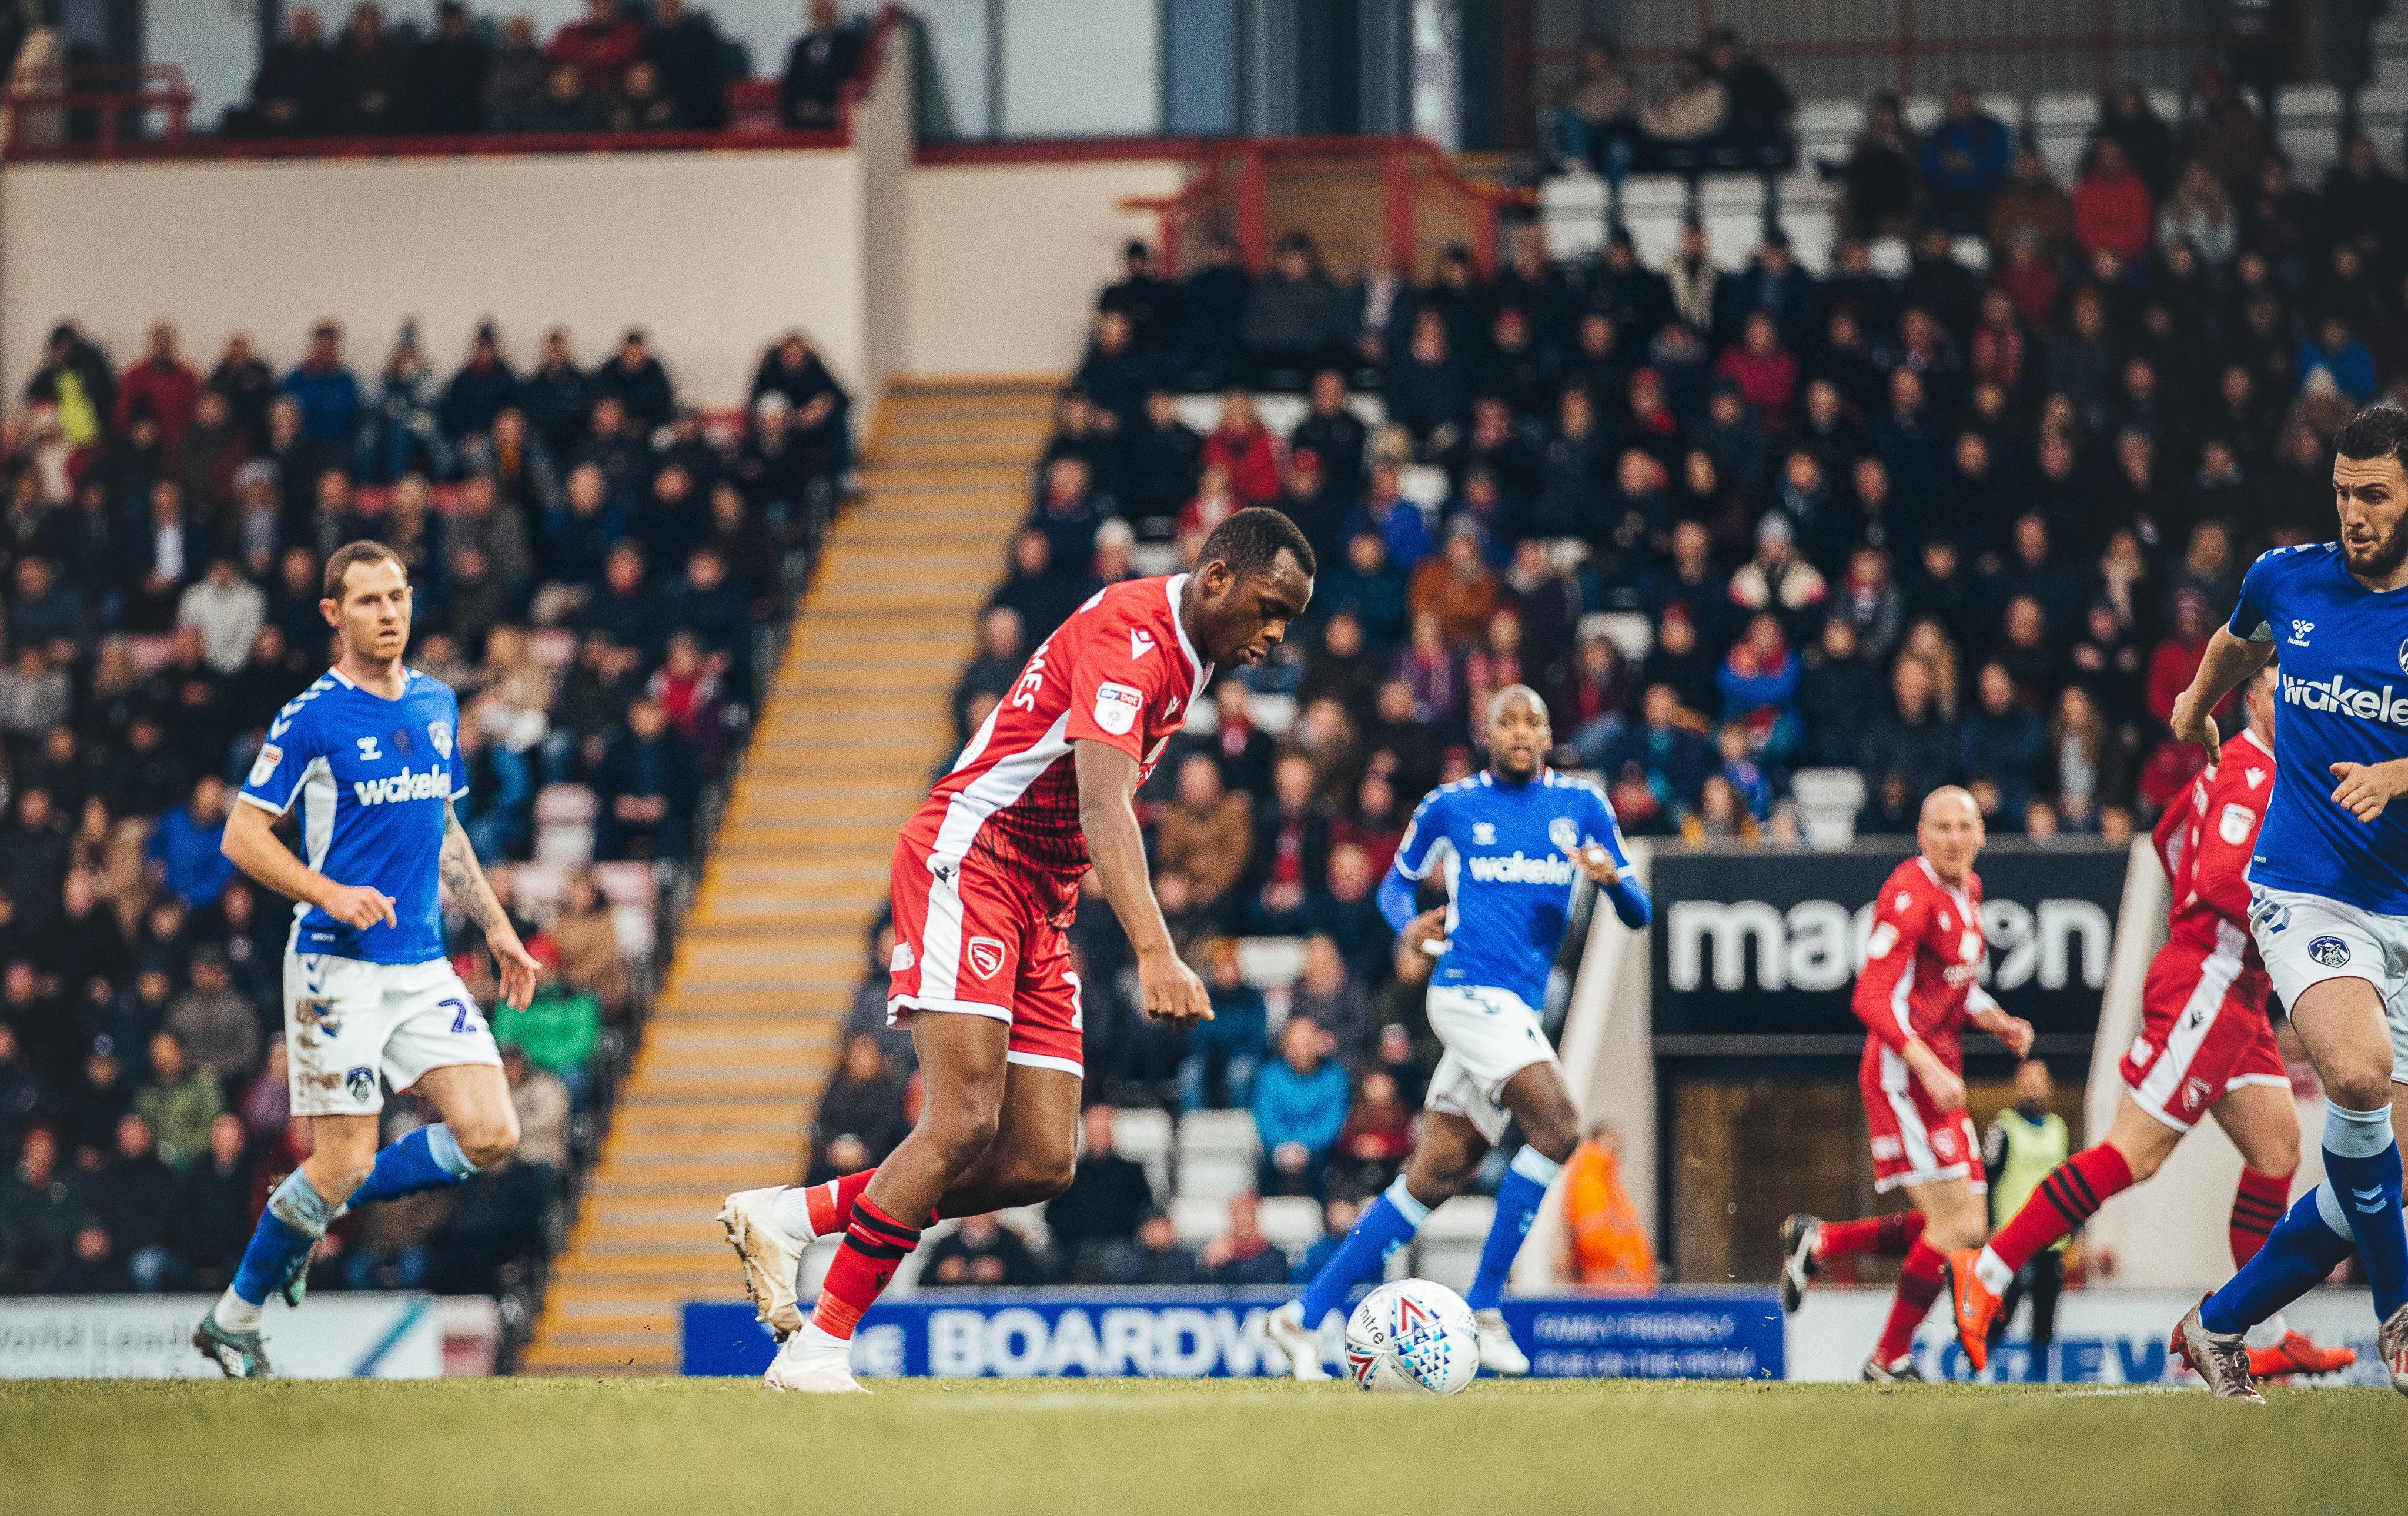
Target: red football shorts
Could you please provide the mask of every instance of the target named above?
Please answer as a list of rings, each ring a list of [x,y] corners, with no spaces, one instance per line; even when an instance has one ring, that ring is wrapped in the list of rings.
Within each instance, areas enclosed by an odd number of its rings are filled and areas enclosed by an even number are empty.
[[[2266,983],[2262,972],[2245,972],[2243,960],[2247,943],[2237,928],[2225,928],[2213,949],[2180,942],[2168,943],[2154,958],[2144,985],[2143,1030],[2118,1066],[2123,1082],[2138,1105],[2174,1130],[2185,1132],[2230,1090],[2253,1084],[2289,1088],[2289,1078],[2265,1011]]]
[[[979,852],[932,872],[926,843],[914,827],[898,839],[892,868],[892,904],[896,944],[892,966],[887,1020],[900,1027],[916,1012],[949,1012],[987,1017],[1009,1024],[1008,1062],[1083,1076],[1080,987],[1060,924],[1076,894],[1049,876],[1011,869]]]
[[[1884,1048],[1878,1066],[1860,1072],[1860,1091],[1866,1106],[1877,1193],[1966,1177],[1978,1193],[1986,1191],[1986,1179],[1972,1122],[1967,1110],[1942,1113],[1899,1055]]]

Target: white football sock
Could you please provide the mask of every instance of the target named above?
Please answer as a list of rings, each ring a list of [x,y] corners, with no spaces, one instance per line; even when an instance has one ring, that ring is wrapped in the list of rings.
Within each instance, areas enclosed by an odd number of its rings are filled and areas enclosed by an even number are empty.
[[[250,1331],[257,1328],[263,1314],[263,1306],[244,1301],[230,1286],[222,1293],[211,1313],[219,1326],[229,1331]]]
[[[1985,1246],[1982,1250],[1974,1267],[1976,1278],[1993,1295],[2003,1295],[2014,1277],[2014,1271],[2009,1268],[1993,1249]]]
[[[770,1221],[790,1236],[799,1240],[812,1240],[815,1236],[810,1219],[808,1199],[810,1190],[802,1186],[793,1186],[784,1189],[771,1200],[768,1209]]]

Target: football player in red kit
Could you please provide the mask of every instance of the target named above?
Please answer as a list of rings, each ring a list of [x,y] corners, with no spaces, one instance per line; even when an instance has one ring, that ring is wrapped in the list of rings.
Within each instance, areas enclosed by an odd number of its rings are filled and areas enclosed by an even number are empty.
[[[1177,955],[1151,886],[1132,797],[1219,669],[1260,663],[1309,603],[1315,564],[1304,537],[1283,514],[1260,508],[1236,512],[1210,534],[1191,573],[1123,582],[1091,598],[1032,654],[1017,682],[900,835],[894,859],[890,1022],[909,1027],[925,1084],[918,1126],[878,1168],[807,1189],[773,1187],[731,1194],[721,1215],[762,1317],[784,1341],[764,1382],[782,1391],[857,1392],[848,1363],[853,1329],[930,1221],[1046,1201],[1068,1185],[1076,1156],[1082,1066],[1080,989],[1063,933],[1090,865],[1132,945],[1147,1015],[1187,1026],[1211,1016],[1204,986]],[[801,1250],[816,1235],[845,1235],[808,1321],[795,1295]]]
[[[1977,1372],[1984,1366],[2005,1286],[2031,1257],[2084,1223],[2108,1198],[2155,1175],[2202,1114],[2212,1114],[2240,1150],[2243,1162],[2227,1234],[2236,1268],[2249,1261],[2287,1205],[2291,1177],[2300,1162],[2300,1131],[2290,1083],[2265,1010],[2271,983],[2250,932],[2247,871],[2274,774],[2272,735],[2279,675],[2271,662],[2244,686],[2248,724],[2161,819],[2154,837],[2170,883],[2169,939],[2154,957],[2144,986],[2143,1029],[2118,1068],[2126,1089],[2106,1138],[2054,1169],[1985,1247],[1950,1253],[1951,1295],[1961,1345]],[[2253,1377],[2336,1371],[2357,1361],[2352,1350],[2323,1348],[2284,1326],[2279,1315],[2263,1324],[2268,1342],[2251,1350]]]
[[[1852,1252],[1902,1257],[1899,1281],[1886,1328],[1862,1376],[1873,1383],[1920,1379],[1912,1351],[1913,1335],[1944,1288],[1946,1252],[1980,1243],[1986,1232],[1985,1172],[1965,1097],[1960,1033],[1968,1022],[1987,1032],[2019,1058],[2028,1051],[2034,1032],[2028,1022],[2008,1015],[1977,981],[1986,953],[1980,919],[1981,882],[1971,867],[1985,838],[1978,805],[1965,789],[1945,786],[1925,799],[1916,833],[1921,855],[1899,865],[1883,886],[1851,1007],[1870,1032],[1858,1078],[1868,1115],[1877,1191],[1904,1188],[1914,1206],[1911,1212],[1837,1224],[1796,1215],[1783,1224],[1783,1304],[1795,1311],[1808,1281],[1829,1258]]]

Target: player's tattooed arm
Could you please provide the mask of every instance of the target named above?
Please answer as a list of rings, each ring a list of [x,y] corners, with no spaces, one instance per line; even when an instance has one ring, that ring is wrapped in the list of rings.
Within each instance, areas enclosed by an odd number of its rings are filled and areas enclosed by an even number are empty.
[[[440,848],[438,867],[440,880],[468,917],[484,934],[495,962],[505,1000],[513,1006],[523,1008],[529,1003],[540,967],[528,953],[479,864],[473,845],[450,800],[445,801],[445,835]]]

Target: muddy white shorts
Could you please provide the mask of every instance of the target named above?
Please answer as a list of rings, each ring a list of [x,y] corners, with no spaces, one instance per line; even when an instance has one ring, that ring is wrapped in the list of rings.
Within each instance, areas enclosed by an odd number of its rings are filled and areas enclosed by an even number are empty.
[[[296,1116],[372,1114],[383,1105],[380,1079],[405,1091],[432,1068],[464,1064],[500,1065],[499,1053],[492,1032],[466,987],[444,959],[405,966],[287,951],[284,967],[284,1004],[292,1111]]]
[[[1426,1008],[1430,1027],[1446,1049],[1429,1082],[1425,1107],[1468,1119],[1492,1145],[1500,1140],[1512,1118],[1502,1103],[1503,1089],[1513,1075],[1536,1063],[1556,1063],[1556,1052],[1546,1037],[1539,1016],[1517,994],[1492,987],[1432,985],[1426,992]]]
[[[2330,979],[2354,977],[2368,981],[2383,998],[2394,1054],[2393,1081],[2408,1083],[2408,918],[2376,914],[2349,903],[2305,893],[2253,887],[2250,920],[2253,935],[2272,984],[2287,1011],[2308,989]]]

